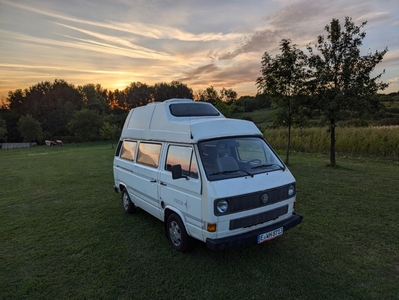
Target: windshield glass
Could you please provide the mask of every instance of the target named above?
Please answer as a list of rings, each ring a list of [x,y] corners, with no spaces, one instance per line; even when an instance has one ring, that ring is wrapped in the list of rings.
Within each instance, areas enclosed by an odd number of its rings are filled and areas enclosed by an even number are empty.
[[[233,138],[227,138],[205,141],[198,143],[202,163],[204,167],[207,178],[211,181],[250,175],[251,176],[261,173],[282,170],[286,169],[284,165],[263,139],[256,137],[237,137]]]

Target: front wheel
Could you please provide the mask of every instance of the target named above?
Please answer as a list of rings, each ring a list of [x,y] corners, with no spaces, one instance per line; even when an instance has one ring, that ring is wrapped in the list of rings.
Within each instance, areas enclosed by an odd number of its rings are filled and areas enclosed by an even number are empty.
[[[129,213],[130,214],[134,213],[136,211],[136,207],[133,202],[132,202],[126,189],[125,188],[122,192],[122,206],[125,212]]]
[[[174,249],[178,251],[183,252],[190,250],[192,246],[192,239],[187,233],[185,229],[184,225],[179,216],[173,213],[168,217],[166,226],[167,236],[169,241]]]

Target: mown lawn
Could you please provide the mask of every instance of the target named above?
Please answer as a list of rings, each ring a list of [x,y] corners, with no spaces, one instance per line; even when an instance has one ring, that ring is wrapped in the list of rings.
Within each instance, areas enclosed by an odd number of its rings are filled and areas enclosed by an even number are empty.
[[[338,168],[327,168],[328,156],[292,153],[290,169],[297,179],[297,211],[305,216],[303,223],[287,232],[282,237],[261,245],[253,245],[220,252],[213,252],[198,242],[192,252],[182,254],[172,249],[165,236],[162,223],[142,211],[134,215],[125,214],[121,209],[120,196],[113,191],[112,161],[114,152],[109,143],[90,143],[53,147],[40,146],[27,149],[0,150],[0,299],[266,299],[397,299],[399,292],[399,164],[393,161],[361,158],[337,158]]]

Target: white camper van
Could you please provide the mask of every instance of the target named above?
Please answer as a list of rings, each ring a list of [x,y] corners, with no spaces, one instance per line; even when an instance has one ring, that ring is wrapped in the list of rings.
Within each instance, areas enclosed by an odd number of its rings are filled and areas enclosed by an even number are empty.
[[[296,187],[295,179],[284,164],[263,138],[262,134],[252,122],[225,118],[215,107],[208,103],[182,99],[171,99],[163,102],[153,103],[131,110],[125,122],[119,143],[115,154],[113,167],[114,175],[114,188],[116,192],[121,192],[123,209],[128,213],[134,213],[137,207],[149,213],[165,223],[166,234],[172,246],[179,251],[187,251],[192,244],[192,239],[203,241],[210,249],[219,250],[251,243],[261,243],[280,236],[286,231],[300,223],[303,217],[295,213]]]

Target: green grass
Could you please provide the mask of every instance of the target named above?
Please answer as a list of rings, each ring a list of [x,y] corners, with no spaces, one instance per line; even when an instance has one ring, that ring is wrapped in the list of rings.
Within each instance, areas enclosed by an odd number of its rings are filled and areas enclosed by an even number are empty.
[[[273,125],[274,118],[275,118],[274,114],[278,111],[274,108],[265,108],[263,109],[256,110],[252,112],[246,112],[236,113],[232,115],[232,118],[239,119],[241,119],[250,118],[257,126],[261,128],[265,128]]]
[[[113,191],[112,162],[114,151],[109,144],[94,143],[50,147],[41,146],[27,149],[0,150],[0,299],[245,299],[396,299],[399,294],[399,225],[398,221],[399,201],[399,166],[397,162],[367,158],[338,158],[338,168],[327,168],[328,156],[295,153],[290,156],[291,170],[297,180],[297,211],[305,216],[303,223],[287,232],[282,237],[261,245],[254,245],[218,252],[209,251],[203,243],[198,242],[192,252],[180,253],[172,249],[165,236],[162,222],[141,211],[134,215],[125,214],[121,207],[120,195]]]

